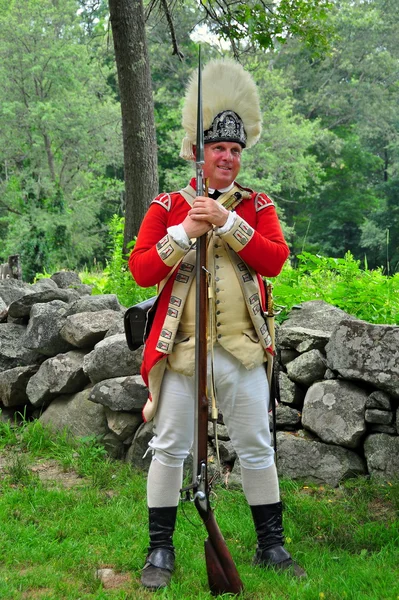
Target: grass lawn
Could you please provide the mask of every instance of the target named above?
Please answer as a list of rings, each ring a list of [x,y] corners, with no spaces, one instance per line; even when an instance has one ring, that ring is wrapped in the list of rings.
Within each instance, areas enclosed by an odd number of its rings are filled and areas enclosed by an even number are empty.
[[[212,597],[208,589],[203,547],[205,529],[192,504],[183,504],[179,510],[175,541],[177,557],[175,574],[169,589],[154,593],[141,589],[139,581],[147,544],[147,524],[145,476],[120,462],[108,460],[94,439],[75,441],[64,435],[55,435],[36,422],[22,425],[18,430],[0,422],[0,599],[5,600],[104,600],[169,599],[200,600]],[[215,514],[245,586],[242,598],[246,600],[286,599],[325,600],[399,600],[399,482],[376,483],[363,478],[345,482],[337,489],[288,481],[281,482],[287,548],[308,573],[308,579],[300,581],[251,565],[255,547],[255,536],[248,507],[240,490],[215,489],[214,502]]]

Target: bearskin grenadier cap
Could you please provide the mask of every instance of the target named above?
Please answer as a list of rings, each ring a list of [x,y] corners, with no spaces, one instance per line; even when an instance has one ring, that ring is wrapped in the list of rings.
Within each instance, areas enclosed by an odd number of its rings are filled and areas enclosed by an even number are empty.
[[[251,75],[236,61],[229,59],[220,59],[209,62],[204,68],[202,74],[202,92],[204,135],[204,143],[223,141],[237,142],[244,148],[249,148],[258,142],[261,132],[261,115],[257,87]],[[187,160],[194,160],[193,146],[196,142],[197,108],[198,75],[196,71],[191,77],[186,92],[183,112],[182,124],[186,134],[182,143],[180,156]]]

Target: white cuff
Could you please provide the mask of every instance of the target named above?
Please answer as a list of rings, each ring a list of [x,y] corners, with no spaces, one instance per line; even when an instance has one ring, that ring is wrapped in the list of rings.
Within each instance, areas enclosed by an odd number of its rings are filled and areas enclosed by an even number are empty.
[[[183,249],[188,250],[191,246],[191,242],[182,224],[181,224],[169,227],[167,230],[168,233],[175,243]]]
[[[225,224],[221,227],[216,227],[213,231],[218,235],[222,235],[229,232],[233,227],[237,216],[235,212],[231,211],[229,214]]]

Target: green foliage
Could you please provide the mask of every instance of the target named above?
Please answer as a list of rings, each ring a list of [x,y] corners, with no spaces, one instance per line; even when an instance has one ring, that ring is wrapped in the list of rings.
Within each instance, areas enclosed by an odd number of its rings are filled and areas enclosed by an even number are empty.
[[[291,40],[273,59],[273,68],[280,70],[291,83],[296,111],[309,120],[317,120],[323,131],[329,133],[329,144],[315,140],[313,151],[324,171],[321,177],[303,192],[295,191],[285,213],[288,223],[294,230],[290,242],[294,255],[304,249],[310,252],[339,257],[349,250],[357,259],[362,259],[366,249],[369,265],[375,267],[386,262],[380,246],[372,242],[368,223],[372,222],[379,239],[389,227],[392,241],[390,255],[394,271],[398,262],[397,253],[398,225],[396,216],[391,220],[391,209],[398,205],[397,181],[398,165],[398,151],[397,90],[399,47],[397,32],[398,22],[397,3],[393,0],[373,0],[369,2],[342,0],[329,12],[328,21],[337,34],[330,51],[316,60],[303,45]]]
[[[106,281],[103,288],[103,293],[112,293],[117,295],[121,304],[126,307],[136,304],[154,295],[156,292],[155,288],[142,289],[136,285],[129,270],[127,259],[123,254],[123,241],[124,219],[114,215],[109,224],[109,252],[110,258],[104,271],[106,277]],[[128,245],[133,249],[135,240]]]
[[[377,324],[399,324],[399,272],[392,277],[386,276],[381,268],[372,270],[360,268],[360,261],[356,260],[349,252],[342,258],[328,258],[304,252],[297,257],[299,262],[297,268],[293,268],[287,263],[274,284],[274,295],[276,303],[285,307],[282,317],[284,318],[293,306],[302,302],[312,300],[322,300],[336,306],[360,319]]]
[[[92,295],[100,295],[105,293],[105,288],[107,284],[107,275],[102,271],[89,271],[86,267],[83,271],[79,272],[79,276],[82,282],[83,283],[92,286]]]
[[[87,436],[82,438],[81,437],[77,450],[77,471],[80,476],[87,477],[91,477],[93,483],[96,487],[105,488],[109,485],[110,473],[111,468],[110,463],[107,459],[107,453],[102,444],[100,439],[93,436]]]
[[[122,161],[119,108],[106,81],[110,68],[103,64],[101,72],[87,50],[88,35],[77,12],[78,0],[66,0],[60,3],[49,0],[27,0],[22,3],[12,1],[7,9],[0,9],[0,127],[2,134],[0,141],[0,230],[3,242],[0,249],[2,261],[9,254],[21,253],[24,280],[31,281],[36,273],[60,264],[65,268],[76,268],[103,258],[105,228],[101,225],[102,219],[107,220],[120,206],[121,182],[117,182]]]
[[[16,430],[12,423],[6,421],[0,420],[0,449],[7,447],[7,446],[15,444],[17,440]],[[0,410],[0,419],[1,417],[1,408]]]
[[[325,49],[329,44],[328,35],[332,33],[325,23],[328,10],[333,6],[329,0],[282,0],[276,5],[270,4],[266,7],[264,2],[253,1],[244,3],[208,0],[200,2],[206,11],[210,28],[222,38],[230,41],[235,48],[241,44],[246,48],[249,44],[265,49],[273,48],[285,42],[292,36],[297,37],[308,46],[312,48],[314,53]]]

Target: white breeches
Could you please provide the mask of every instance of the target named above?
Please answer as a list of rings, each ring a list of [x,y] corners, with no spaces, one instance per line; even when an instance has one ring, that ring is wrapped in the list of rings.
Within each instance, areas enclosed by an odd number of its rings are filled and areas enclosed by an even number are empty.
[[[214,349],[214,376],[218,406],[223,416],[231,441],[240,460],[241,466],[247,469],[266,469],[274,463],[274,451],[271,444],[268,413],[269,397],[269,389],[264,365],[249,371],[235,358],[217,344]],[[149,444],[153,451],[153,457],[163,465],[171,467],[181,467],[192,446],[194,437],[194,377],[189,377],[170,371],[166,371],[162,383],[158,409],[154,419],[154,435]]]

